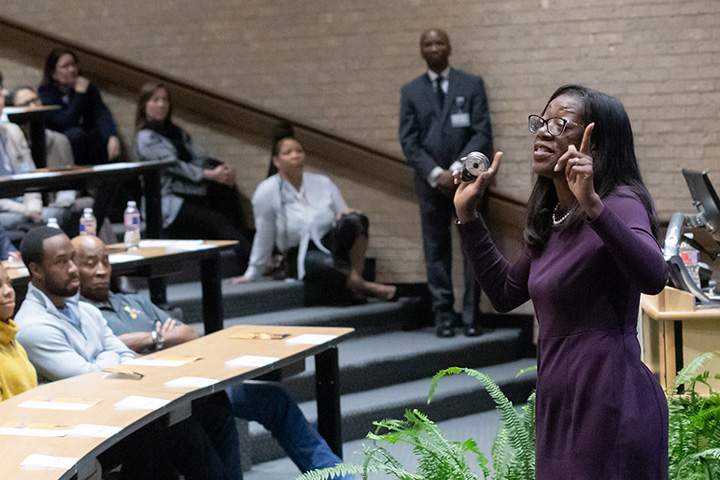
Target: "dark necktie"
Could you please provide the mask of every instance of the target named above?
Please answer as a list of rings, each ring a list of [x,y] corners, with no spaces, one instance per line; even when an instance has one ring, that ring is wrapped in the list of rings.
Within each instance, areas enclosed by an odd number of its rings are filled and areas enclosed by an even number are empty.
[[[442,84],[443,78],[442,76],[438,76],[436,79],[436,99],[440,108],[440,110],[442,110],[444,105],[445,93],[443,92],[441,84]]]

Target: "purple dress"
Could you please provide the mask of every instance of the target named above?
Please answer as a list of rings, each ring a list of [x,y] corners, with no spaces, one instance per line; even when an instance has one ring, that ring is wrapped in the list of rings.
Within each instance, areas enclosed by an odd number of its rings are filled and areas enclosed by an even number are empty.
[[[511,265],[497,250],[482,220],[459,226],[463,247],[480,282],[496,309],[506,312],[532,298],[539,325],[536,424],[536,480],[667,480],[667,428],[668,416],[666,398],[658,382],[641,360],[636,331],[640,293],[658,294],[666,284],[667,270],[660,249],[651,233],[646,211],[637,197],[624,186],[603,200],[605,208],[595,220],[586,222],[578,233],[567,233],[555,225],[545,251],[535,259],[527,254]]]

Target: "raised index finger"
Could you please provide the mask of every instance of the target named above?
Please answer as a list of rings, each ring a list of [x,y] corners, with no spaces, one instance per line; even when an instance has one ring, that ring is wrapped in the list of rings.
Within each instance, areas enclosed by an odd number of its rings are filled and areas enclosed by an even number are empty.
[[[583,154],[589,156],[591,153],[591,142],[592,132],[594,128],[594,122],[589,124],[585,128],[584,132],[583,137],[579,151]]]

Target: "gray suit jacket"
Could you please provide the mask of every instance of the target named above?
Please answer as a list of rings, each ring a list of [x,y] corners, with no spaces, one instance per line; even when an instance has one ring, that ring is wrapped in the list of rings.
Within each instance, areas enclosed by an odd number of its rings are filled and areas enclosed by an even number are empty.
[[[436,101],[433,86],[427,73],[404,85],[401,90],[399,137],[403,151],[408,161],[414,168],[419,181],[425,182],[430,173],[436,165],[446,169],[456,160],[472,151],[481,151],[492,159],[492,133],[483,78],[454,69],[450,69],[448,91],[445,97],[444,107],[441,111]],[[456,113],[469,113],[469,125],[461,127],[452,127],[451,115]]]

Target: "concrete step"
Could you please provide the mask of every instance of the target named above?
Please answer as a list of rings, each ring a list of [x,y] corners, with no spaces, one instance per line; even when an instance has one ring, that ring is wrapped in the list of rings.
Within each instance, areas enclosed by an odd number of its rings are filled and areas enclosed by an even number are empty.
[[[498,329],[478,337],[467,337],[460,335],[450,339],[436,337],[432,328],[413,331],[392,331],[369,336],[353,337],[339,345],[338,351],[341,374],[341,390],[343,394],[367,390],[408,381],[429,378],[441,369],[458,365],[477,368],[513,361],[518,358],[520,331],[516,329]],[[302,373],[284,380],[283,385],[299,402],[315,399],[315,367],[313,357],[306,361],[306,370]]]
[[[480,382],[466,375],[459,375],[444,379],[440,384],[437,395],[431,404],[427,404],[427,397],[430,386],[430,378],[425,378],[343,395],[341,400],[343,439],[347,441],[363,438],[373,428],[372,421],[387,418],[401,418],[406,408],[417,408],[435,421],[441,421],[491,410],[496,406]],[[511,401],[516,404],[523,404],[535,386],[536,375],[531,371],[520,377],[515,377],[519,371],[535,364],[535,359],[522,359],[506,363],[482,368],[481,371],[491,376]],[[270,434],[259,425],[250,422],[250,454],[245,454],[255,464],[281,458],[285,454]],[[311,423],[315,424],[317,419],[316,405],[314,401],[300,403],[300,408]]]
[[[479,450],[490,460],[492,445],[501,424],[500,413],[496,410],[487,411],[443,421],[435,422],[450,441],[459,442],[472,438],[477,442]],[[299,469],[286,457],[270,461],[252,465],[251,470],[244,473],[245,480],[293,480],[299,475]],[[363,445],[371,445],[371,441],[364,438],[343,443],[343,458],[345,462],[362,465],[364,458],[362,454]],[[382,443],[409,471],[414,471],[417,466],[417,457],[408,445],[391,445]],[[483,478],[480,469],[474,461],[474,455],[468,455],[466,458],[471,469],[479,478]],[[386,480],[387,476],[380,474],[371,474],[368,478],[372,480]]]
[[[225,319],[230,318],[300,308],[304,305],[304,288],[302,282],[295,280],[290,281],[266,281],[250,282],[232,285],[226,281],[222,284]],[[202,323],[202,290],[199,282],[171,284],[167,285],[167,298],[169,303],[182,308],[186,323]]]

